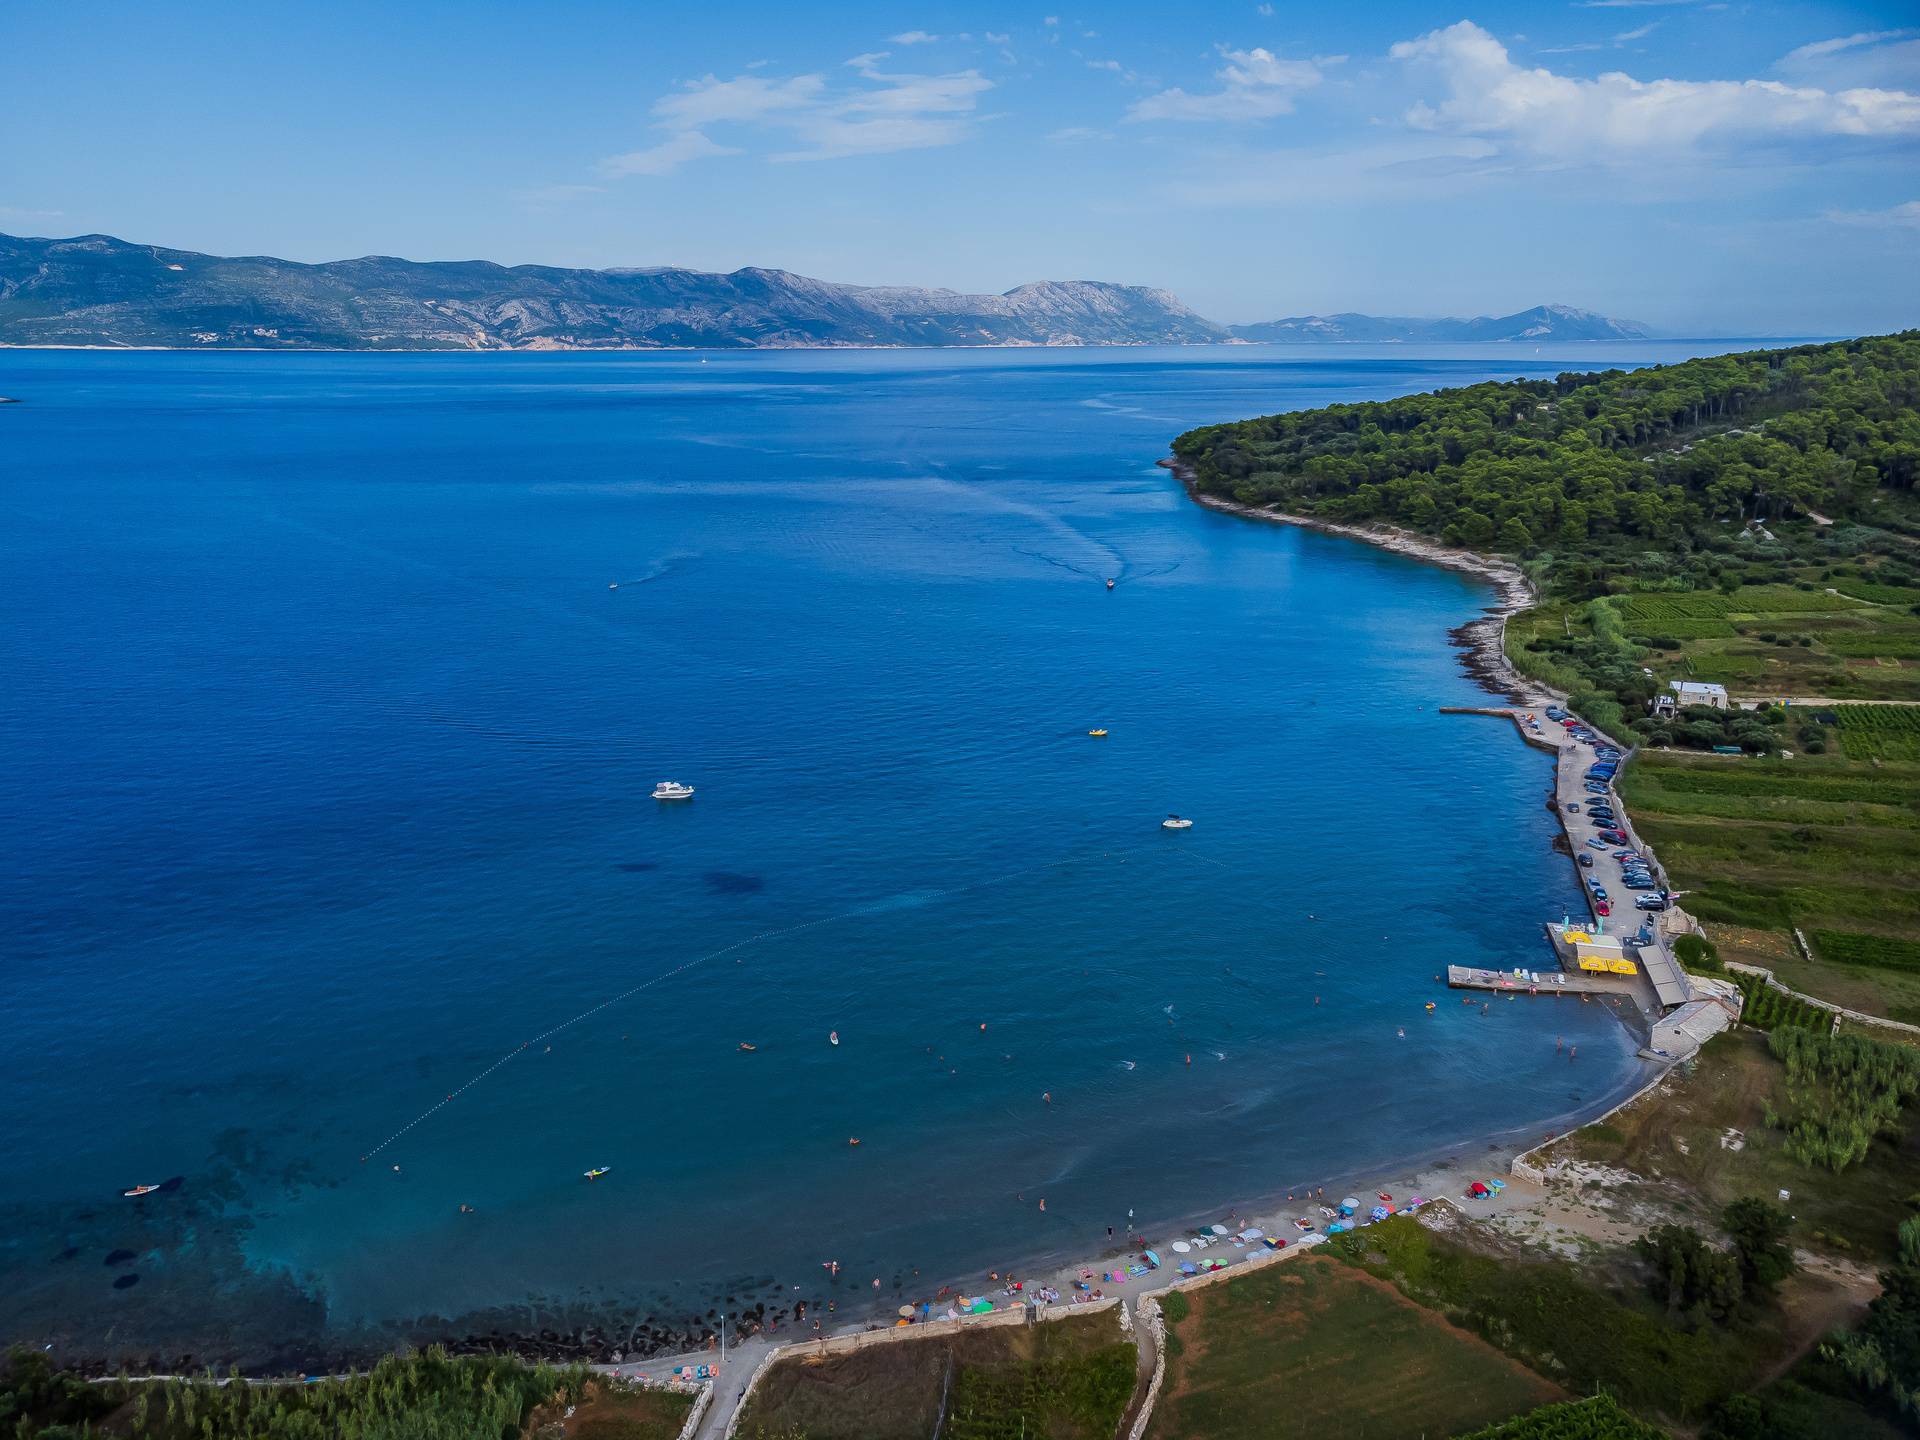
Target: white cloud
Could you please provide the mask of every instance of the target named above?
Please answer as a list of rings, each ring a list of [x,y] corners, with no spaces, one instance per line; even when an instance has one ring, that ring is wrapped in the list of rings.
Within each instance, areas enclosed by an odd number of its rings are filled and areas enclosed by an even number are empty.
[[[978,97],[994,85],[973,70],[941,75],[890,73],[877,69],[886,52],[871,52],[846,61],[858,74],[860,84],[841,84],[816,73],[776,79],[750,74],[724,80],[712,75],[684,84],[652,105],[655,128],[666,133],[656,144],[602,161],[600,169],[609,176],[668,175],[694,160],[745,153],[745,146],[716,141],[707,132],[717,128],[731,140],[735,131],[775,136],[785,144],[767,155],[774,161],[813,160],[951,145],[971,134]]]
[[[943,37],[921,30],[911,30],[889,37],[891,43],[902,46],[909,46],[936,43]]]
[[[750,74],[723,81],[710,74],[657,101],[650,112],[664,125],[681,130],[716,123],[753,121],[782,112],[800,111],[816,103],[827,87],[824,78],[814,73],[781,80],[769,80]]]
[[[1004,46],[1010,44],[1011,38],[1010,33],[1000,33],[989,31],[984,31],[982,36],[987,43],[995,45]]]
[[[1880,228],[1920,229],[1920,199],[1903,203],[1884,210],[1866,211],[1828,211],[1825,218],[1831,221],[1844,224]]]
[[[1885,30],[1872,32],[1862,32],[1803,45],[1788,53],[1781,62],[1783,66],[1791,66],[1825,58],[1841,52],[1877,45],[1890,40],[1905,38],[1913,34],[1912,30]]]
[[[1619,33],[1613,36],[1614,44],[1624,44],[1644,38],[1652,33],[1662,22],[1654,21],[1631,30]]]
[[[1797,81],[1833,89],[1863,86],[1920,91],[1920,30],[1910,29],[1858,33],[1809,43],[1786,54],[1776,67],[1782,74]]]
[[[1247,121],[1264,119],[1292,112],[1298,92],[1318,86],[1324,78],[1324,68],[1342,62],[1345,56],[1317,57],[1312,60],[1286,60],[1265,49],[1235,50],[1219,45],[1218,52],[1227,63],[1215,75],[1224,88],[1206,94],[1192,94],[1177,87],[1148,96],[1130,106],[1126,118],[1133,121]]]
[[[1046,137],[1052,143],[1076,143],[1113,139],[1111,132],[1092,127],[1080,126],[1071,126],[1055,130]]]
[[[1471,22],[1464,21],[1392,47],[1391,56],[1436,76],[1446,92],[1436,103],[1416,102],[1405,118],[1416,129],[1501,138],[1510,149],[1548,160],[1623,159],[1640,154],[1684,151],[1706,142],[1816,136],[1920,136],[1920,95],[1895,90],[1853,89],[1835,92],[1762,80],[1698,82],[1664,79],[1642,82],[1617,71],[1588,80],[1515,64],[1500,41]]]
[[[660,176],[671,174],[688,161],[742,153],[736,148],[719,145],[697,130],[682,130],[653,146],[607,158],[599,168],[609,177]]]

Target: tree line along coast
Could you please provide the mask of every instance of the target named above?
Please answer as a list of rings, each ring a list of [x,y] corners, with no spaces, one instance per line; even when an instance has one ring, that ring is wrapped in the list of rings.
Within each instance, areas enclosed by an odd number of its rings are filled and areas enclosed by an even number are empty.
[[[1505,656],[1521,674],[1564,693],[1587,720],[1638,745],[1621,787],[1639,829],[1689,895],[1688,910],[1716,925],[1717,948],[1846,1007],[1920,1024],[1920,499],[1920,331],[1698,359],[1666,366],[1487,384],[1209,426],[1178,437],[1173,449],[1200,496],[1346,526],[1393,525],[1450,545],[1509,554],[1530,579],[1537,600],[1505,626]]]
[[[1797,1213],[1790,1243],[1856,1274],[1884,1265],[1865,1324],[1840,1328],[1775,1385],[1721,1397],[1707,1434],[1799,1434],[1826,1405],[1859,1406],[1898,1433],[1920,1424],[1920,1362],[1902,1359],[1920,1231],[1912,1099],[1920,1019],[1920,475],[1920,332],[1705,358],[1668,366],[1495,383],[1208,426],[1177,438],[1173,453],[1196,495],[1240,508],[1504,555],[1525,569],[1535,600],[1505,626],[1504,656],[1520,674],[1567,694],[1573,709],[1636,746],[1619,784],[1624,801],[1707,930],[1675,949],[1693,969],[1734,974],[1747,998],[1741,1030],[1711,1043],[1690,1077],[1639,1104],[1632,1128],[1602,1123],[1565,1142],[1557,1160],[1655,1179],[1693,1203],[1731,1206],[1718,1247],[1756,1218],[1746,1200],[1774,1193]],[[1733,1272],[1670,1230],[1638,1246],[1679,1312],[1697,1311]],[[1667,1137],[1703,1111],[1720,1127],[1689,1138],[1714,1158],[1675,1165],[1632,1137],[1640,1128]],[[1688,1418],[1643,1393],[1634,1408],[1675,1422]]]

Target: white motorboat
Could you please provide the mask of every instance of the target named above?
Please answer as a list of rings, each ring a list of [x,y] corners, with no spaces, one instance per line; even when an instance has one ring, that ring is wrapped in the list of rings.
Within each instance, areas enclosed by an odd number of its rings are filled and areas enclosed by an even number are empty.
[[[1194,822],[1190,819],[1183,818],[1175,814],[1171,814],[1161,822],[1162,828],[1170,830],[1183,830],[1191,828]]]
[[[695,792],[694,787],[671,780],[663,780],[657,784],[652,793],[652,798],[659,800],[682,800],[691,798]]]

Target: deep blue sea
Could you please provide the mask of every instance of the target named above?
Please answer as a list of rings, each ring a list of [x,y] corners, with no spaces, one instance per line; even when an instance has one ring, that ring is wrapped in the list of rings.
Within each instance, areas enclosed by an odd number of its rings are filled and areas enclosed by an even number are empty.
[[[87,1354],[142,1347],[207,1356],[600,1315],[685,1319],[770,1294],[827,1296],[822,1259],[839,1258],[849,1301],[875,1275],[908,1291],[1023,1256],[1097,1248],[1108,1224],[1175,1218],[1557,1122],[1635,1084],[1634,1038],[1599,1007],[1460,1006],[1433,982],[1446,963],[1542,963],[1540,924],[1578,903],[1544,800],[1549,764],[1499,723],[1435,713],[1480,698],[1446,636],[1491,599],[1480,583],[1343,540],[1203,512],[1153,462],[1193,424],[1475,380],[1676,358],[1704,347],[1511,347],[587,355],[0,354],[0,585],[0,800],[8,846],[0,887],[0,1335]],[[663,777],[697,786],[689,804],[648,798]],[[136,1203],[121,1189],[178,1177],[171,1191]]]

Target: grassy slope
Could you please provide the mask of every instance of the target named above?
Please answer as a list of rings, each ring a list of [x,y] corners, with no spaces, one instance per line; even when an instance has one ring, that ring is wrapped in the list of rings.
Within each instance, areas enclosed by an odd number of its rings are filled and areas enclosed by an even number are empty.
[[[1563,1396],[1559,1388],[1370,1278],[1330,1260],[1306,1257],[1190,1293],[1186,1317],[1171,1324],[1169,1373],[1149,1431],[1149,1440],[1229,1440],[1233,1437],[1289,1437],[1441,1435],[1481,1425]]]
[[[1783,1154],[1778,1133],[1765,1128],[1763,1103],[1786,1109],[1784,1068],[1768,1053],[1764,1036],[1742,1029],[1715,1039],[1702,1051],[1691,1079],[1667,1093],[1646,1098],[1613,1115],[1604,1126],[1588,1127],[1554,1147],[1553,1158],[1571,1154],[1668,1184],[1692,1199],[1694,1222],[1704,1225],[1728,1202],[1746,1195],[1772,1196],[1783,1187],[1791,1192],[1797,1242],[1838,1251],[1870,1266],[1891,1259],[1896,1225],[1913,1212],[1907,1198],[1920,1190],[1920,1140],[1911,1121],[1900,1139],[1877,1141],[1866,1161],[1836,1176],[1802,1167]],[[1735,1131],[1743,1144],[1737,1151],[1722,1142]]]

